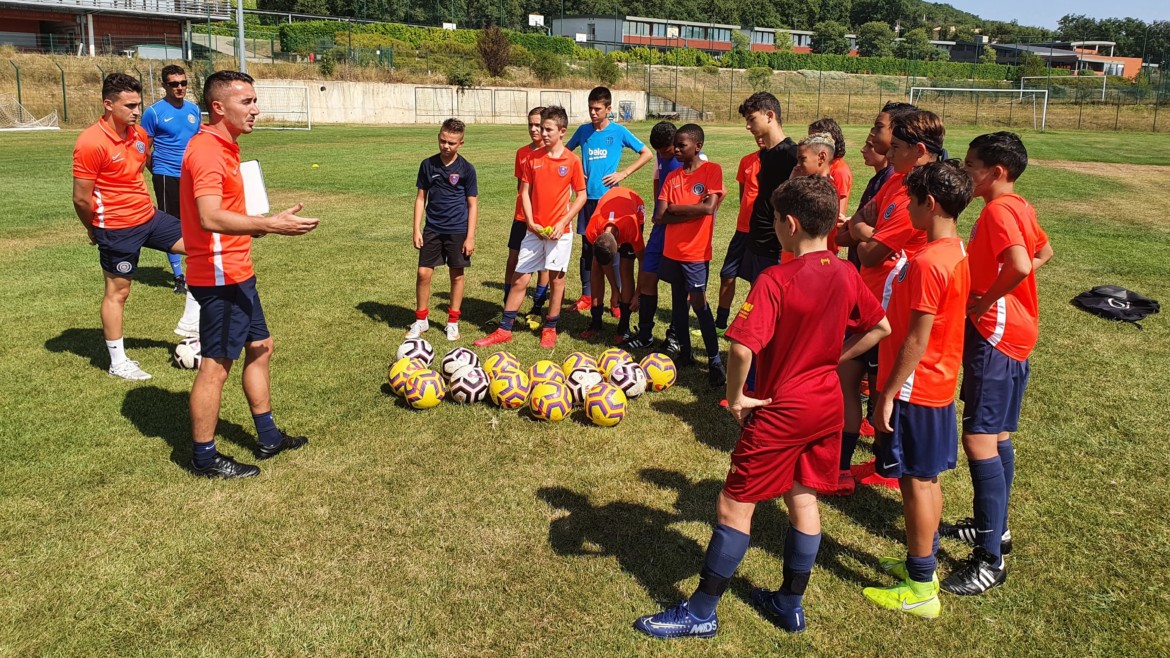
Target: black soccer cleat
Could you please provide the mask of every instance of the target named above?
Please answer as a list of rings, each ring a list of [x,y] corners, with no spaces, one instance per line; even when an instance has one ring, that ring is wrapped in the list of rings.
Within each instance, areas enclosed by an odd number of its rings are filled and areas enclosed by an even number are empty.
[[[952,524],[941,521],[938,531],[940,536],[960,540],[972,546],[976,546],[978,534],[974,519],[970,517],[965,517]],[[1006,529],[1001,538],[1001,555],[1007,555],[1011,553],[1012,547],[1011,531]]]
[[[173,293],[180,295],[185,295],[188,289],[185,277],[184,275],[179,275],[174,279],[173,288]]]
[[[725,386],[726,382],[726,370],[722,362],[715,362],[708,365],[708,380],[710,385],[716,388]]]
[[[262,460],[274,457],[282,452],[292,450],[296,450],[301,448],[308,444],[308,440],[306,437],[294,436],[290,436],[281,430],[278,430],[282,438],[280,442],[271,447],[260,446],[257,452],[257,457]]]
[[[652,336],[644,338],[640,336],[640,328],[637,328],[631,332],[633,337],[623,342],[622,347],[628,350],[632,349],[637,350],[648,349],[654,347],[654,340]]]
[[[941,582],[941,589],[955,595],[966,596],[979,595],[994,587],[1001,585],[1006,581],[1007,573],[1006,564],[1001,557],[999,569],[995,567],[996,558],[980,547],[976,547],[968,558],[960,567]]]
[[[190,465],[191,470],[195,475],[208,478],[235,479],[251,477],[259,475],[260,470],[257,466],[239,463],[229,456],[217,454],[212,464],[205,468],[201,469],[196,466],[193,459]]]

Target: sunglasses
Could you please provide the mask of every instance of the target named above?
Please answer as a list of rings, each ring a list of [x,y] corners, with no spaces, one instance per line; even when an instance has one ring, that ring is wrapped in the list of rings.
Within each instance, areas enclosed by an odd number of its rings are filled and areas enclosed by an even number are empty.
[[[186,80],[181,81],[171,81],[165,83],[167,87],[171,88],[188,87],[188,81]]]

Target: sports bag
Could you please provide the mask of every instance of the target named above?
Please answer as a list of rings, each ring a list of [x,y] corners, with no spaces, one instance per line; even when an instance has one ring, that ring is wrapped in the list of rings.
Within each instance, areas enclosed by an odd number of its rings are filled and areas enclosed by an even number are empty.
[[[1151,314],[1160,313],[1160,305],[1157,301],[1119,286],[1106,285],[1095,287],[1088,291],[1081,293],[1071,300],[1071,304],[1087,312],[1106,319],[1130,323],[1140,328],[1138,322]]]

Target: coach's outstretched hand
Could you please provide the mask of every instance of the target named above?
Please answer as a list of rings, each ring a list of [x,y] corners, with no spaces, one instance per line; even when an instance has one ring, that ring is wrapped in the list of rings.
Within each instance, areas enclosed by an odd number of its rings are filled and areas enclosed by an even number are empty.
[[[296,214],[303,209],[303,204],[298,203],[294,206],[269,218],[269,233],[293,236],[302,235],[316,228],[321,221],[317,218],[300,217]]]

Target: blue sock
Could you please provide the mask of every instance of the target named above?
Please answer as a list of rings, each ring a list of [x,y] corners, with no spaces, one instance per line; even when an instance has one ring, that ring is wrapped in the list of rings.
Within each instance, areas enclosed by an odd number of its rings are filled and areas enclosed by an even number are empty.
[[[706,552],[704,566],[702,570],[699,585],[694,594],[689,599],[688,608],[692,614],[701,619],[707,619],[713,614],[720,598],[747,551],[750,540],[749,535],[724,525],[716,525]]]
[[[1005,484],[1005,492],[1003,522],[1003,532],[1007,532],[1008,516],[1008,509],[1010,505],[1011,490],[1014,477],[1015,453],[1011,438],[998,442],[998,448],[1000,460],[1003,465]]]
[[[1003,465],[999,456],[986,459],[968,461],[974,491],[973,504],[976,533],[976,544],[997,558],[1001,555],[1000,546],[1002,531],[1004,524],[1002,516],[1006,507],[1007,497]]]
[[[932,544],[932,554],[937,555],[939,551],[940,547],[940,534],[936,531],[933,537]]]
[[[921,583],[931,582],[937,567],[937,561],[934,553],[924,557],[917,557],[907,556],[906,564],[908,575],[910,580]]]
[[[720,329],[726,329],[728,322],[730,310],[729,308],[720,307],[717,309],[716,320],[716,327]]]
[[[859,433],[855,432],[842,432],[842,446],[839,470],[849,470],[851,466],[853,457],[859,437]]]
[[[504,289],[504,303],[506,304],[512,288],[512,284],[506,282],[503,287]]]
[[[174,277],[177,278],[183,276],[182,263],[182,257],[178,254],[168,254],[168,258]]]
[[[196,467],[202,469],[209,468],[217,455],[216,443],[214,437],[210,442],[204,443],[195,442],[193,445],[193,462]]]
[[[273,419],[272,412],[271,411],[260,414],[253,414],[253,419],[257,432],[259,443],[263,446],[268,448],[276,446],[282,441],[282,437]]]
[[[785,537],[783,561],[783,584],[773,597],[774,602],[778,608],[788,611],[800,606],[812,570],[822,537],[821,533],[814,535],[803,533],[793,527],[789,527]]]
[[[546,316],[544,323],[544,328],[556,330],[559,322],[560,316]]]
[[[518,314],[518,311],[504,311],[501,318],[500,329],[507,331],[511,331],[516,318]]]
[[[538,306],[543,304],[547,298],[549,285],[541,285],[537,284],[534,295],[534,304]]]
[[[653,295],[639,294],[639,340],[651,340],[652,334],[657,308],[658,299],[657,295]]]
[[[720,362],[719,355],[719,341],[714,318],[711,311],[709,304],[705,304],[701,311],[695,311],[698,317],[701,334],[703,339],[709,362],[713,364]]]

